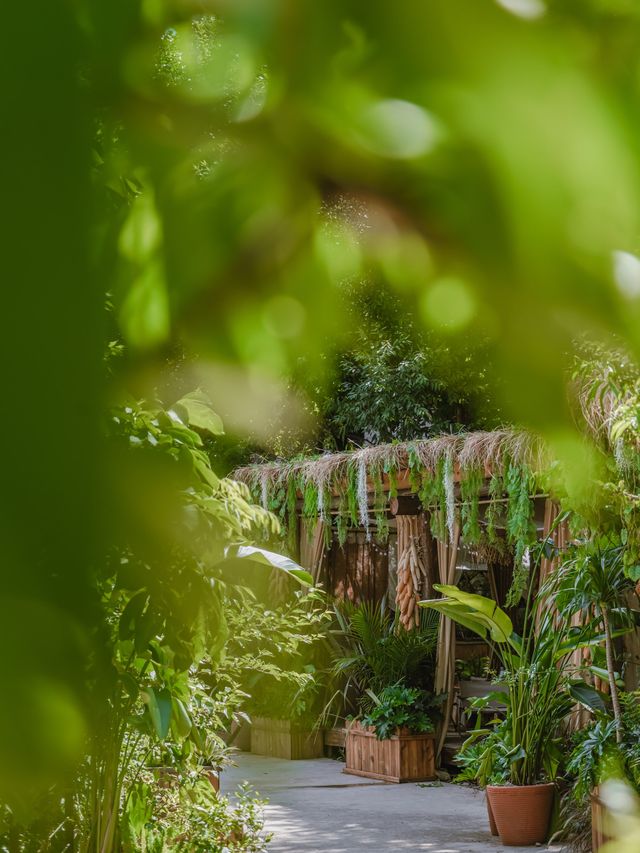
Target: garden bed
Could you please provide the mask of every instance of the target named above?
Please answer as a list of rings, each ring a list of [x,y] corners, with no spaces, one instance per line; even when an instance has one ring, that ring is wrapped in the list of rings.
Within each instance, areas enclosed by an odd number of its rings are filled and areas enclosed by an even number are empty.
[[[346,735],[346,773],[397,783],[435,780],[435,740],[433,733],[413,734],[399,729],[397,734],[385,740],[378,740],[372,728],[364,729],[357,720],[348,727]]]
[[[280,720],[262,717],[253,717],[251,729],[251,753],[290,760],[296,760],[323,757],[323,731],[312,731],[300,728],[288,720]]]

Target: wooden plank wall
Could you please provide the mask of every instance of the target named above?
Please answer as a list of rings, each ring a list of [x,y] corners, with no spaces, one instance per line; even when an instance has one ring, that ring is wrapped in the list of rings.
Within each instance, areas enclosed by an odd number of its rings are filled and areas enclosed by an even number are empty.
[[[395,561],[396,541],[396,532],[392,529],[387,543],[378,544],[373,537],[369,542],[364,531],[349,531],[344,547],[340,547],[335,536],[326,558],[326,588],[338,599],[348,599],[356,603],[363,601],[380,602],[388,590],[390,553],[392,565]]]

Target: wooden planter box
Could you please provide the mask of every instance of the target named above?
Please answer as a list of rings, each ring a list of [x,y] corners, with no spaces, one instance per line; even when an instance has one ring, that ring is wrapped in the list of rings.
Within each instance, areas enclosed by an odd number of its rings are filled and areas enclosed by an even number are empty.
[[[332,727],[334,728],[325,729],[323,738],[325,750],[325,754],[329,757],[335,757],[339,752],[345,748],[346,734],[346,729],[343,727]]]
[[[287,720],[278,720],[267,718],[253,717],[251,729],[251,752],[255,754],[292,760],[309,759],[323,756],[323,731],[314,731],[302,730]]]
[[[249,752],[251,749],[251,724],[245,721],[239,724],[234,722],[232,723],[230,732],[226,739],[228,745],[232,746],[241,751]]]
[[[435,737],[433,733],[425,734],[411,734],[402,729],[390,739],[379,741],[376,737],[373,729],[364,729],[357,720],[348,727],[346,737],[346,773],[397,783],[425,781],[436,779],[435,764]]]

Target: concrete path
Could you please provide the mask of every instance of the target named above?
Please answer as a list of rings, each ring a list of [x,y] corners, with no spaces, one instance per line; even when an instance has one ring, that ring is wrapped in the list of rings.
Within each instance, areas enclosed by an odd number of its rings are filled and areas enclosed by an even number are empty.
[[[344,764],[328,759],[288,761],[242,753],[236,758],[238,766],[222,773],[222,791],[231,793],[236,785],[246,780],[270,802],[266,809],[267,829],[275,835],[269,848],[272,853],[361,853],[366,850],[378,853],[403,853],[407,851],[428,851],[434,853],[506,853],[500,842],[489,834],[484,794],[454,784],[441,784],[424,787],[410,783],[400,785],[383,783],[341,773]],[[523,853],[542,850],[528,847],[517,849]]]

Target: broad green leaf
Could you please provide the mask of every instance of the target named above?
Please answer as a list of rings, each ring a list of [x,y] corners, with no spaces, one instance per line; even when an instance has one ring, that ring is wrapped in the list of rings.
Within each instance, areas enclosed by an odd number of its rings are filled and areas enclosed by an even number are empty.
[[[608,682],[609,676],[608,669],[601,667],[592,665],[588,667],[588,671],[595,675],[603,681]],[[619,673],[615,671],[614,676],[617,686],[624,689],[624,682]]]
[[[145,688],[141,695],[148,708],[151,721],[156,734],[161,741],[165,739],[170,727],[172,712],[172,703],[170,693],[166,690],[162,690],[156,693],[151,686]]]
[[[192,722],[183,702],[177,698],[173,698],[173,724],[178,738],[184,738],[188,736],[192,727]]]
[[[640,579],[640,564],[625,567],[625,574],[631,581],[636,582]]]
[[[222,421],[218,414],[214,411],[210,400],[202,390],[198,389],[181,398],[173,407],[179,416],[191,426],[214,435],[224,435],[224,430]]]
[[[216,474],[212,470],[206,459],[203,459],[201,454],[197,452],[194,452],[193,457],[194,466],[196,470],[207,483],[214,489],[218,488],[220,481]]]
[[[313,585],[313,576],[288,557],[263,549],[252,546],[239,546],[235,552],[228,555],[237,559],[246,560],[283,571],[297,579],[300,582],[307,585]]]
[[[148,592],[145,590],[140,590],[129,600],[120,617],[118,625],[118,633],[121,640],[129,639],[134,636],[137,623],[148,601]]]
[[[573,699],[587,708],[592,711],[607,712],[607,706],[604,695],[586,682],[581,680],[570,681],[569,688],[569,693]]]
[[[153,194],[149,188],[145,192],[141,193],[131,206],[127,217],[122,227],[119,237],[119,248],[122,255],[131,261],[142,266],[151,259],[162,242],[162,224],[155,205]]]
[[[170,329],[170,318],[169,299],[163,266],[158,259],[154,259],[145,264],[133,280],[122,304],[119,317],[122,330],[126,340],[134,346],[144,348],[155,346],[163,342],[168,338]]]
[[[513,626],[510,618],[498,605],[495,601],[487,597],[462,591],[457,586],[435,584],[434,588],[444,596],[454,599],[467,606],[472,612],[476,612],[487,619],[492,624],[491,633],[492,639],[497,642],[507,642],[513,632]]]
[[[457,622],[475,632],[486,639],[488,634],[495,643],[509,643],[513,648],[518,649],[512,639],[513,629],[511,621],[505,612],[492,600],[483,596],[466,593],[454,586],[446,585],[433,585],[436,590],[442,592],[445,597],[441,599],[436,599],[420,602],[421,606],[428,607],[437,610]]]
[[[477,740],[481,737],[491,734],[492,730],[487,728],[481,728],[479,729],[474,729],[466,739],[461,746],[459,751],[462,753]]]
[[[489,632],[486,624],[482,621],[472,612],[450,599],[434,599],[420,601],[419,606],[432,609],[436,611],[478,634],[481,638],[486,639]]]

